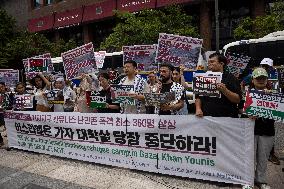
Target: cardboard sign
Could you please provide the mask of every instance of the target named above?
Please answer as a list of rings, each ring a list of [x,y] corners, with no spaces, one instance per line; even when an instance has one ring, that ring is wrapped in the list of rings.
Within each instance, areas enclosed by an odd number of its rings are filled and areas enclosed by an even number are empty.
[[[222,77],[222,73],[220,72],[214,72],[198,73],[194,72],[193,75],[193,93],[201,96],[205,96],[216,97],[221,98],[221,94],[220,91],[217,90],[217,83],[221,83]]]
[[[93,43],[89,43],[71,50],[63,53],[61,54],[63,61],[63,65],[65,70],[65,74],[68,80],[69,79],[73,79],[77,77],[82,73],[88,73],[88,69],[89,70],[93,68],[95,64],[94,52]]]
[[[144,93],[146,105],[149,106],[160,106],[160,104],[171,103],[169,102],[175,101],[175,92],[168,92],[164,93]]]
[[[135,105],[135,101],[134,99],[130,97],[131,92],[133,93],[134,90],[134,86],[132,85],[111,85],[114,94],[113,95],[113,102],[116,103],[122,103],[124,104]]]
[[[0,69],[0,82],[4,82],[6,86],[7,87],[12,88],[16,86],[16,85],[19,81],[19,70],[14,70],[4,69]]]
[[[266,118],[272,119],[279,122],[283,122],[284,118],[284,94],[278,93],[268,93],[264,91],[260,91],[252,89],[248,90],[246,94],[246,98],[243,110],[248,115]]]
[[[157,49],[157,45],[153,44],[155,45],[141,45],[127,46],[123,46],[123,62],[127,61],[132,60],[136,61],[138,65],[138,69],[141,71],[151,71],[156,70],[158,69],[158,65],[156,64],[155,60]]]
[[[188,69],[192,69],[195,70],[197,66],[199,55],[202,45],[202,40],[200,39],[182,36],[169,34],[160,33],[159,36],[158,44],[157,57],[156,59],[158,63],[168,63],[178,67],[182,64]]]
[[[15,102],[14,106],[16,107],[13,107],[20,110],[22,109],[29,108],[33,108],[33,95],[29,94],[26,94],[22,95],[15,95]]]

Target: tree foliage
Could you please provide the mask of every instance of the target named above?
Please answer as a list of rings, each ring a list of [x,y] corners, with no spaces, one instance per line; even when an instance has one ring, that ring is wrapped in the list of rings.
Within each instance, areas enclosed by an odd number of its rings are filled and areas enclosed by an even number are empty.
[[[76,47],[76,44],[74,40],[71,40],[65,43],[63,39],[55,43],[50,42],[43,34],[37,33],[32,33],[25,31],[16,31],[15,26],[15,20],[11,17],[3,10],[0,9],[0,68],[11,68],[18,69],[23,68],[22,59],[46,53],[51,53],[52,56],[60,56],[61,53]]]
[[[284,17],[284,3],[280,1],[278,1],[273,4],[275,5],[271,7],[271,9],[266,16],[259,16],[254,19],[253,19],[249,17],[244,18],[240,24],[238,25],[234,31],[234,37],[239,40],[242,39],[260,38],[270,33],[281,30],[284,30],[284,23],[283,25]]]
[[[119,23],[113,28],[113,33],[109,35],[104,42],[101,43],[100,49],[105,50],[112,50],[121,51],[122,46],[129,45],[134,45],[153,44],[157,43],[158,39],[159,33],[164,33],[182,35],[194,37],[198,37],[198,31],[197,27],[192,24],[193,18],[185,13],[180,6],[172,6],[166,8],[162,10],[156,10],[146,9],[141,11],[137,13],[121,12],[117,12],[116,15],[119,21]]]

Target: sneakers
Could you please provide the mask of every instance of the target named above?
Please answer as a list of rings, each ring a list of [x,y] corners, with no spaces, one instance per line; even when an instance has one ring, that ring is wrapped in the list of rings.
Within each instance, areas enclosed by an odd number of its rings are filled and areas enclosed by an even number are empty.
[[[273,154],[271,155],[270,155],[268,160],[274,164],[279,165],[280,165],[280,162],[278,157]]]
[[[271,187],[269,185],[265,184],[260,184],[260,187],[258,188],[263,189],[271,189]]]

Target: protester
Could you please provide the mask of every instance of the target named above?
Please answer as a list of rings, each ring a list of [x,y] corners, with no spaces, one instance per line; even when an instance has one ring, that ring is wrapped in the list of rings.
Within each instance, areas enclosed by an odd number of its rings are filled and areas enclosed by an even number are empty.
[[[59,93],[61,97],[61,98],[57,100],[60,100],[65,102],[62,104],[54,104],[54,112],[73,112],[74,110],[76,95],[74,91],[68,86],[65,83],[64,78],[57,78],[54,84],[55,89],[59,89],[60,90]]]
[[[217,88],[221,93],[221,98],[210,97],[206,96],[200,96],[196,95],[196,99],[195,103],[196,107],[196,116],[200,117],[204,116],[223,117],[233,117],[238,118],[238,108],[237,106],[240,101],[242,95],[241,92],[240,85],[237,79],[231,74],[224,69],[227,63],[226,57],[218,53],[214,53],[209,56],[208,65],[208,70],[214,72],[222,72],[222,82],[217,84]]]
[[[126,75],[120,82],[121,85],[133,85],[134,87],[134,91],[131,91],[131,93],[130,97],[134,99],[135,99],[135,105],[123,104],[123,109],[122,111],[127,114],[133,114],[146,113],[145,104],[144,100],[146,99],[142,93],[148,91],[148,86],[146,81],[144,78],[137,74],[137,64],[136,62],[131,60],[132,61],[126,61],[124,64],[124,72]]]
[[[45,92],[50,89],[51,85],[51,84],[45,77],[42,73],[40,73],[34,77],[30,82],[32,85],[36,87],[35,91],[34,92],[36,103],[36,111],[46,112],[50,112],[51,110],[49,105],[47,101],[47,96],[46,98]]]
[[[183,86],[176,82],[172,81],[172,76],[173,66],[169,64],[162,64],[161,63],[159,73],[160,71],[160,76],[162,84],[160,89],[160,93],[173,92],[175,92],[175,100],[169,103],[165,104],[161,104],[159,114],[161,115],[165,115],[178,114],[178,111],[182,109],[184,105],[183,90],[184,90]]]
[[[79,78],[81,81],[79,85],[79,87],[76,92],[77,92],[76,103],[75,109],[77,112],[86,113],[90,113],[92,112],[90,108],[88,107],[87,102],[86,95],[86,91],[91,91],[92,89],[92,78],[87,74],[81,74]]]
[[[254,132],[255,136],[254,142],[255,140],[255,161],[256,165],[255,176],[255,183],[259,188],[264,189],[268,189],[271,187],[267,185],[266,181],[267,161],[269,157],[270,152],[273,146],[274,140],[275,131],[274,124],[275,121],[271,119],[263,118],[256,118],[255,123],[255,128]],[[253,71],[252,76],[252,88],[256,89],[257,90],[267,90],[268,75],[265,69],[261,68],[258,68]]]
[[[148,74],[148,78],[147,82],[149,87],[148,93],[158,93],[159,91],[158,92],[159,88],[159,84],[160,85],[156,75],[154,72],[151,72]],[[155,106],[149,105],[146,104],[145,109],[146,107],[146,114],[154,114],[155,112]]]
[[[102,89],[99,91],[101,96],[105,96],[106,98],[106,108],[99,108],[97,109],[98,113],[120,113],[120,107],[118,103],[113,103],[112,100],[112,93],[111,88],[109,82],[109,78],[110,80],[108,73],[100,73],[98,77],[99,82]]]
[[[182,70],[181,71],[180,67],[175,67],[173,68],[172,77],[173,81],[180,84],[184,87],[183,94],[184,101],[184,105],[183,107],[179,112],[180,115],[187,115],[188,113],[188,103],[186,95],[186,89],[190,87],[189,86],[185,81],[184,77],[183,72],[185,68],[182,64],[181,66]]]

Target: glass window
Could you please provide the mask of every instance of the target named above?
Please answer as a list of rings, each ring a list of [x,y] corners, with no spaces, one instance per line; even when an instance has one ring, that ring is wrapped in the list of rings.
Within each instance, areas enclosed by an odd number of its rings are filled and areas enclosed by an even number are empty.
[[[33,3],[33,8],[37,8],[41,6],[41,1],[39,0],[34,0],[32,1]]]
[[[45,5],[48,5],[53,3],[55,1],[53,0],[45,0]]]

